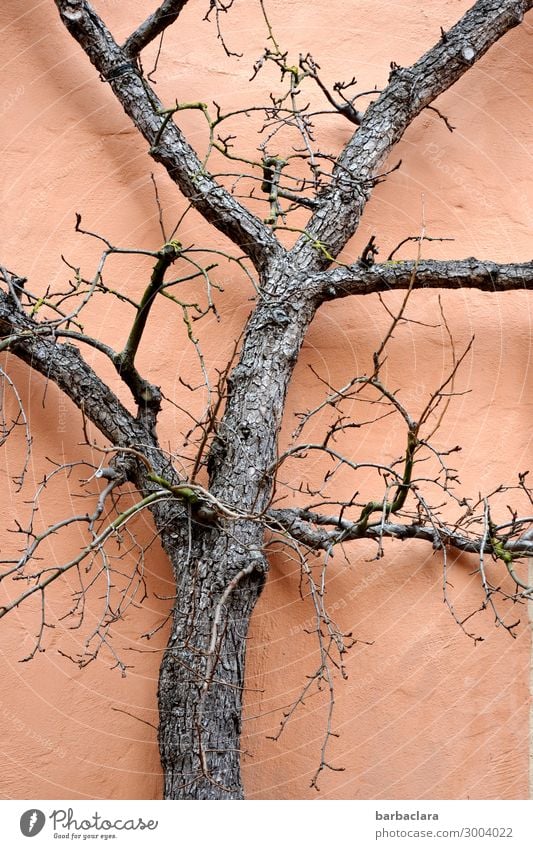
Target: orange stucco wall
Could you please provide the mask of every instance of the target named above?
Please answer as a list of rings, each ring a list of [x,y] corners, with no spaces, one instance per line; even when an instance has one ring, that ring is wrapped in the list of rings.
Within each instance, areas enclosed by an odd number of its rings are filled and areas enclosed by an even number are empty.
[[[331,762],[345,771],[325,773],[320,784],[322,798],[523,798],[528,796],[529,638],[525,608],[515,642],[485,614],[476,623],[485,640],[475,647],[460,631],[442,602],[441,560],[422,544],[386,545],[386,558],[372,562],[373,550],[367,545],[351,546],[329,564],[329,605],[340,625],[362,641],[347,657],[348,681],[338,681]],[[1,7],[3,86],[0,101],[2,263],[26,276],[34,292],[68,278],[60,254],[91,273],[100,248],[73,232],[74,212],[116,244],[156,248],[161,243],[149,174],[154,169],[169,222],[184,208],[171,182],[148,160],[146,146],[59,22],[53,2],[4,0]],[[155,734],[157,673],[165,630],[148,641],[139,638],[164,618],[172,588],[164,558],[152,547],[145,558],[149,597],[117,630],[115,644],[131,668],[122,678],[108,653],[82,671],[56,651],[78,652],[88,632],[68,631],[60,618],[68,604],[68,587],[51,595],[51,622],[46,647],[31,663],[18,663],[32,646],[36,612],[29,608],[0,622],[0,794],[5,798],[157,798],[162,790]],[[346,257],[354,259],[373,232],[385,255],[404,236],[419,233],[423,218],[430,235],[453,237],[455,242],[433,243],[423,254],[439,258],[474,255],[501,261],[530,259],[531,69],[526,60],[531,16],[510,33],[437,104],[457,129],[451,135],[435,113],[425,112],[415,121],[391,159],[403,166],[377,189]],[[456,459],[467,495],[489,490],[532,466],[527,427],[531,417],[531,309],[523,292],[498,297],[467,292],[443,294],[442,302],[459,351],[475,333],[474,347],[462,370],[459,388],[472,391],[453,400],[438,445],[464,447]],[[254,616],[249,646],[243,769],[248,796],[255,798],[315,798],[309,783],[318,761],[327,708],[321,694],[308,699],[277,743],[266,738],[276,733],[283,707],[291,703],[316,662],[316,646],[307,629],[313,611],[299,596],[297,566],[274,554],[269,582]],[[295,53],[311,51],[329,82],[356,76],[362,89],[385,83],[391,59],[403,66],[415,60],[470,4],[464,0],[382,4],[366,1],[316,3],[269,1],[279,40]],[[250,68],[265,46],[265,32],[254,6],[238,2],[223,22],[229,45],[245,51],[240,60],[226,58],[209,23],[199,23],[206,5],[192,0],[165,42],[157,77],[164,102],[201,99],[243,105]],[[294,414],[321,400],[322,392],[308,365],[337,387],[366,369],[387,322],[376,298],[346,300],[323,308],[311,328],[290,392],[285,435],[294,429]],[[83,455],[80,415],[56,391],[14,358],[1,355],[32,419],[34,446],[26,487],[18,495],[9,479],[20,465],[23,442],[19,432],[3,453],[0,529],[27,517],[27,499],[53,460],[68,461]],[[415,293],[410,314],[426,325],[411,324],[396,334],[388,355],[387,377],[415,412],[450,364],[446,335],[427,326],[438,322],[437,294]],[[179,314],[158,306],[140,357],[147,378],[163,385],[168,396],[183,398],[178,375],[197,382],[199,369]],[[199,329],[210,370],[221,367],[249,309],[250,288],[228,265],[217,271],[226,291],[218,297],[222,323],[209,319]],[[401,432],[382,426],[352,434],[345,445],[360,458],[395,457],[401,450]],[[125,337],[126,323],[121,306],[103,299],[87,309],[86,329],[112,344]],[[453,598],[464,615],[482,600],[473,560],[452,559]],[[94,4],[121,38],[156,5],[148,0],[123,3],[101,0]],[[114,260],[111,280],[133,294],[141,293],[150,264]],[[76,501],[75,479],[48,487],[42,517],[62,516]],[[225,245],[189,215],[178,233],[183,243]],[[175,445],[188,425],[180,411],[167,405],[162,420],[163,437]],[[352,133],[349,124],[328,122],[328,145],[339,148]],[[194,145],[206,144],[199,116],[186,114],[182,123]],[[76,547],[77,536],[58,539],[48,555],[55,558]],[[128,399],[98,353],[86,357]],[[325,469],[311,458],[305,472],[315,483]],[[3,551],[17,547],[13,534],[3,533]],[[140,536],[150,540],[149,521],[139,521]],[[255,90],[266,93],[272,80],[265,76]],[[354,489],[344,477],[338,488]],[[87,623],[96,624],[96,606]],[[252,131],[243,141],[253,147]]]

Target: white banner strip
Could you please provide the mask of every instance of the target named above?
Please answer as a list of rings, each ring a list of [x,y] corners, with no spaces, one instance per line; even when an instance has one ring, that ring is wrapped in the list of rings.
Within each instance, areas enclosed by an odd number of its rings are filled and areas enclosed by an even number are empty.
[[[333,849],[356,849],[402,847],[425,849],[432,847],[508,847],[512,849],[530,849],[533,845],[533,802],[523,801],[252,801],[242,803],[220,802],[206,810],[207,802],[119,801],[9,801],[0,802],[3,828],[2,847],[43,849],[76,843],[80,845],[112,846],[121,849],[132,847],[216,847],[222,849],[291,849],[322,847]]]

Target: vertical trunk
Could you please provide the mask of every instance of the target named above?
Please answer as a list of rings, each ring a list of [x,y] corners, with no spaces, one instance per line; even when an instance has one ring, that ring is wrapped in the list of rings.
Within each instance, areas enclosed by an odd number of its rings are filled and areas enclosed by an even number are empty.
[[[168,516],[158,519],[163,543],[173,564],[176,580],[176,597],[171,636],[162,663],[159,682],[160,748],[165,777],[165,797],[173,799],[237,799],[243,796],[240,774],[240,734],[246,639],[250,617],[263,585],[266,567],[262,552],[264,528],[259,520],[222,521],[215,527],[206,527],[182,517],[173,522],[174,534],[169,531]],[[221,501],[236,510],[257,515],[268,506],[273,484],[268,470],[275,461],[287,387],[307,329],[315,312],[314,302],[304,298],[302,281],[282,268],[261,284],[268,295],[260,301],[248,324],[239,363],[231,375],[226,409],[209,457],[210,491]]]
[[[260,552],[261,539],[256,526],[241,530],[240,537],[247,536],[250,549],[248,555],[217,529],[196,529],[190,552],[188,544],[184,539],[176,551],[183,568],[178,583],[171,635],[161,666],[159,685],[159,744],[165,779],[164,793],[166,799],[243,799],[240,769],[240,736],[246,638],[250,617],[264,582],[263,561]]]

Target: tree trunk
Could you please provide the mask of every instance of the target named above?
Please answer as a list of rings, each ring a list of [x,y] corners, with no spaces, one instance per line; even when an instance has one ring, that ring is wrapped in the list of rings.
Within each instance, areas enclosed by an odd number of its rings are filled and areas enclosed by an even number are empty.
[[[264,524],[253,519],[221,520],[215,527],[202,526],[191,511],[186,519],[183,514],[172,523],[175,533],[169,532],[169,518],[164,507],[154,509],[163,544],[174,567],[177,591],[170,640],[162,662],[159,682],[160,748],[165,777],[165,799],[237,799],[243,796],[240,774],[240,733],[246,638],[251,614],[262,588],[267,567],[262,553]],[[227,405],[209,456],[210,492],[226,505],[256,516],[268,507],[274,481],[268,471],[277,458],[277,441],[288,384],[304,338],[315,311],[315,301],[303,294],[305,287],[296,273],[289,274],[282,263],[261,285],[266,294],[249,320],[240,359],[229,380]]]
[[[165,799],[243,799],[240,769],[240,736],[246,638],[251,614],[264,582],[263,560],[260,554],[261,529],[249,522],[248,534],[251,552],[248,558],[223,531],[201,528],[196,530],[190,553],[188,542],[180,544],[176,553],[182,565],[177,581],[177,592],[170,638],[161,666],[159,684],[159,745],[165,777],[164,793]]]

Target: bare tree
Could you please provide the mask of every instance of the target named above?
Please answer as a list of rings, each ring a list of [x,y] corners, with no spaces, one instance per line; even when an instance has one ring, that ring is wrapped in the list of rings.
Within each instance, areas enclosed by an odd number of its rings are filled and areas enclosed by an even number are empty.
[[[451,549],[476,554],[480,586],[480,607],[513,637],[519,618],[512,612],[532,596],[522,559],[533,553],[532,504],[526,473],[474,501],[462,495],[451,457],[458,447],[438,451],[431,441],[458,386],[458,372],[471,347],[457,351],[441,306],[439,323],[449,340],[450,370],[415,414],[407,408],[397,387],[388,386],[384,370],[389,340],[405,325],[417,289],[479,289],[498,297],[511,290],[533,288],[533,263],[503,264],[473,258],[450,261],[423,260],[422,247],[433,238],[422,228],[401,243],[413,247],[413,259],[377,261],[378,247],[373,235],[357,262],[348,265],[336,259],[356,230],[373,188],[398,166],[388,164],[389,155],[410,124],[512,28],[520,24],[532,0],[480,0],[411,67],[392,66],[385,89],[359,92],[354,79],[328,88],[318,62],[308,53],[292,66],[261,0],[253,13],[263,15],[268,45],[252,71],[254,76],[274,64],[282,80],[269,102],[225,113],[216,103],[161,102],[142,62],[143,50],[176,22],[187,0],[167,0],[120,45],[88,0],[54,0],[61,20],[148,144],[149,156],[163,168],[193,209],[234,244],[236,253],[224,255],[249,279],[254,305],[226,367],[212,381],[195,329],[197,320],[216,311],[216,279],[211,275],[220,250],[183,245],[178,225],[169,233],[159,206],[164,245],[152,251],[114,245],[78,217],[76,231],[102,243],[102,257],[92,278],[71,265],[69,283],[61,289],[44,286],[37,295],[22,275],[1,266],[0,345],[57,385],[80,410],[87,444],[100,453],[101,462],[82,473],[88,488],[100,485],[91,509],[61,517],[43,529],[39,524],[39,502],[56,476],[77,474],[82,461],[56,465],[38,488],[27,525],[17,527],[24,542],[20,556],[4,559],[2,617],[34,596],[40,599],[41,619],[31,657],[42,647],[47,627],[47,591],[67,571],[80,583],[66,618],[81,625],[90,589],[105,587],[101,617],[75,662],[84,667],[105,647],[123,672],[126,666],[112,643],[113,628],[144,583],[142,553],[132,574],[123,570],[123,551],[136,544],[130,522],[148,508],[176,579],[169,643],[161,665],[159,685],[159,739],[167,798],[241,798],[240,741],[245,648],[249,620],[268,573],[268,547],[282,547],[301,565],[302,591],[313,600],[320,662],[297,699],[283,715],[280,733],[312,687],[326,688],[330,695],[322,752],[312,784],[329,768],[328,745],[333,731],[333,681],[356,637],[342,633],[328,613],[325,596],[326,568],[335,551],[356,540],[372,540],[381,558],[387,538],[423,540],[442,555],[444,597],[460,628],[474,640],[479,640],[471,615],[460,617],[450,596],[446,557]],[[396,290],[406,293],[399,310],[387,309],[391,324],[365,373],[352,375],[342,388],[324,382],[324,402],[302,413],[289,445],[278,444],[287,388],[311,321],[322,304],[331,300]],[[183,391],[205,392],[205,414],[193,420],[183,451],[169,452],[158,439],[158,415],[167,397],[138,371],[136,358],[154,301],[165,298],[181,312],[205,379],[199,388],[182,384]],[[125,345],[118,351],[84,332],[81,318],[85,304],[98,295],[115,298],[132,314]],[[346,436],[385,417],[396,417],[404,430],[404,446],[396,461],[353,459]],[[116,253],[149,256],[154,267],[140,302],[107,284],[106,263]],[[303,460],[317,451],[328,461],[323,486],[312,490],[301,475],[298,509],[278,503],[290,486],[283,474],[287,461]],[[86,345],[106,356],[130,392],[137,411],[133,415],[82,356]],[[315,140],[322,114],[353,124],[353,135],[341,152],[324,150]],[[87,541],[69,560],[52,566],[41,553],[52,536],[76,527]],[[205,121],[206,153],[198,155],[179,128],[180,112],[197,109]],[[260,142],[254,158],[240,152],[232,127],[243,119],[259,120]],[[17,412],[3,419],[2,440],[22,427],[32,448],[27,419],[13,380],[3,374]],[[231,55],[220,21],[232,4],[211,0],[206,14],[214,19],[223,48]],[[339,500],[335,475],[340,471],[353,474],[352,496]],[[204,292],[191,303],[179,297],[180,285],[196,279]],[[512,492],[517,504],[496,519],[493,497]],[[371,475],[374,497],[358,494],[360,474]],[[325,427],[320,441],[305,438],[310,420]],[[307,86],[323,97],[323,109],[311,111]],[[282,246],[279,232],[294,234],[292,248]]]

